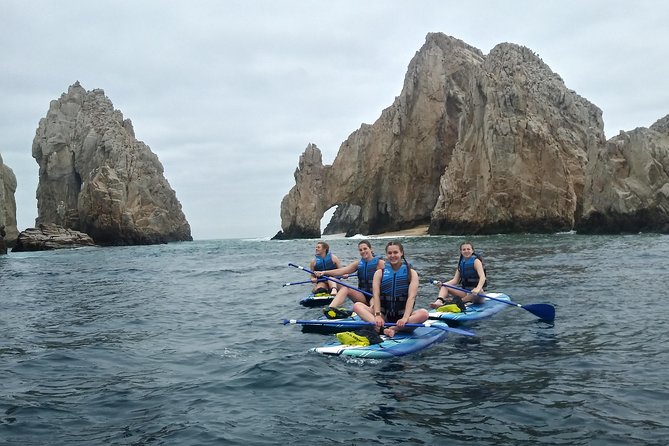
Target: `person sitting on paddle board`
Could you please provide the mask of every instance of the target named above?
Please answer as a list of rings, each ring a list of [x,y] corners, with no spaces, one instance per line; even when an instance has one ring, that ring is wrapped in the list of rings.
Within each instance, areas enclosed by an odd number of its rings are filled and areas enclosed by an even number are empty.
[[[408,323],[414,323],[419,324],[424,322],[430,317],[426,309],[413,310],[418,290],[419,280],[417,272],[409,265],[404,256],[404,248],[400,242],[391,241],[386,246],[386,261],[383,269],[378,269],[374,275],[372,287],[373,296],[370,307],[361,301],[354,304],[353,309],[363,321],[372,322],[379,328],[383,327],[385,322],[395,322],[396,326],[386,327],[383,332],[387,337],[392,337]]]
[[[344,267],[332,270],[320,271],[316,272],[317,278],[323,275],[332,276],[346,276],[357,271],[358,283],[358,288],[361,290],[371,294],[373,279],[376,270],[383,270],[385,264],[384,260],[374,254],[371,244],[368,240],[363,240],[358,243],[358,250],[361,258],[354,261]],[[348,297],[354,302],[362,302],[369,305],[370,297],[357,290],[342,286],[329,306],[323,309],[324,314],[329,318],[341,318],[350,317],[351,311],[340,308]]]
[[[466,309],[465,302],[483,303],[484,298],[478,294],[483,292],[486,282],[486,276],[483,264],[482,259],[474,250],[473,244],[469,242],[464,242],[460,244],[460,255],[458,266],[452,279],[446,282],[447,285],[459,285],[460,287],[472,291],[467,293],[442,286],[442,282],[436,282],[440,289],[436,301],[430,304],[430,308],[437,308],[446,304],[455,303],[463,313]]]
[[[316,244],[315,253],[315,257],[310,264],[310,269],[313,271],[323,271],[336,269],[341,267],[341,263],[339,259],[329,251],[329,246],[326,242],[320,241]],[[317,278],[314,278],[315,284],[313,290],[313,294],[329,293],[333,296],[337,294],[337,290],[336,283],[331,281],[317,281]]]

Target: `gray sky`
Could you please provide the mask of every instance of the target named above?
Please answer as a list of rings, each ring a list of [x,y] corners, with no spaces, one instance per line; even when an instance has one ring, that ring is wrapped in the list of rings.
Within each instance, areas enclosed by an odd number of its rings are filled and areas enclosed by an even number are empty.
[[[649,126],[669,112],[669,2],[658,1],[409,1],[387,0],[296,1],[144,1],[0,0],[0,155],[17,176],[17,218],[20,231],[35,224],[38,166],[30,151],[39,120],[46,115],[50,101],[58,98],[78,79],[86,90],[102,88],[118,110],[133,122],[137,138],[148,144],[164,165],[166,177],[177,194],[195,239],[272,237],[280,228],[280,201],[294,184],[293,172],[307,143],[315,143],[322,150],[325,164],[332,163],[341,143],[363,123],[372,124],[400,93],[407,66],[429,32],[444,32],[488,53],[499,42],[513,42],[530,48],[564,79],[567,86],[602,109],[607,139],[624,130]]]

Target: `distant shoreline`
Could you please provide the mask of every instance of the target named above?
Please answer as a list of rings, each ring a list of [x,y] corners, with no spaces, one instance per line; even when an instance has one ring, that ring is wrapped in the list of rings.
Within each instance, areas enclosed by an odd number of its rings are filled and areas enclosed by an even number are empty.
[[[428,231],[429,225],[422,225],[414,228],[397,231],[378,234],[375,236],[381,236],[385,237],[390,236],[421,236],[428,235]]]
[[[409,237],[416,236],[422,236],[429,235],[428,232],[429,225],[422,225],[413,228],[397,231],[375,234],[365,235],[367,236],[356,235],[351,238],[377,238],[400,237],[405,236]],[[330,234],[322,237],[326,239],[335,238],[347,238],[344,233],[340,233],[336,234]]]

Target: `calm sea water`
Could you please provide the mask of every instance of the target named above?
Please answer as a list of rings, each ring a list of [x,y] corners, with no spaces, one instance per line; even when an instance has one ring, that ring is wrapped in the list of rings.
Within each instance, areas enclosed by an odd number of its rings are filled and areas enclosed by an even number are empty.
[[[16,445],[272,445],[277,444],[342,445],[391,444],[420,445],[666,445],[669,438],[669,299],[665,293],[669,278],[669,237],[659,235],[599,236],[555,235],[473,237],[477,250],[485,255],[493,291],[505,292],[518,304],[549,303],[557,308],[555,325],[538,322],[530,312],[513,307],[471,328],[479,335],[473,339],[452,334],[442,343],[420,353],[391,360],[350,360],[311,353],[309,349],[331,339],[325,335],[302,333],[299,327],[281,325],[282,318],[317,318],[320,310],[300,307],[297,301],[309,291],[304,285],[282,287],[282,283],[308,279],[306,273],[288,266],[288,261],[308,266],[315,241],[222,240],[135,247],[93,248],[0,256],[0,443]],[[447,278],[454,270],[460,238],[452,237],[402,238],[408,258],[422,275],[418,304],[424,307],[436,297],[436,288],[427,283],[430,278]],[[355,259],[357,239],[329,239],[333,252],[347,262]],[[388,240],[371,238],[378,254]]]

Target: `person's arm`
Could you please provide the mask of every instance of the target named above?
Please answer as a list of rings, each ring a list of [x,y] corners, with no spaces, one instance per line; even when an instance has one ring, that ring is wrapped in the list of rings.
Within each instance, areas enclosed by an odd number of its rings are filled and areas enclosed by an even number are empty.
[[[453,278],[447,282],[445,283],[451,285],[455,285],[459,283],[460,281],[460,272],[458,267],[455,272]]]
[[[335,269],[323,271],[316,272],[316,275],[319,277],[323,275],[334,276],[339,276],[352,273],[356,271],[358,267],[359,261],[360,260],[356,260],[346,266]]]
[[[412,268],[410,269],[411,279],[411,283],[409,284],[407,301],[406,301],[404,314],[402,318],[397,321],[397,325],[400,329],[405,325],[412,314],[416,299],[419,285],[419,278],[417,272]]]
[[[374,313],[374,318],[376,326],[381,327],[383,326],[385,321],[381,313],[380,294],[380,290],[381,282],[383,275],[383,270],[377,270],[374,275],[373,280],[372,292],[373,294],[371,306]]]
[[[310,263],[310,270],[313,271],[314,271],[315,267],[315,259],[312,259]],[[316,274],[312,274],[311,279],[312,282],[315,283],[317,282],[317,278],[318,278]]]
[[[475,259],[474,265],[474,269],[476,270],[479,277],[479,280],[476,287],[471,290],[471,293],[476,295],[481,293],[486,280],[485,272],[482,263],[479,259]]]

